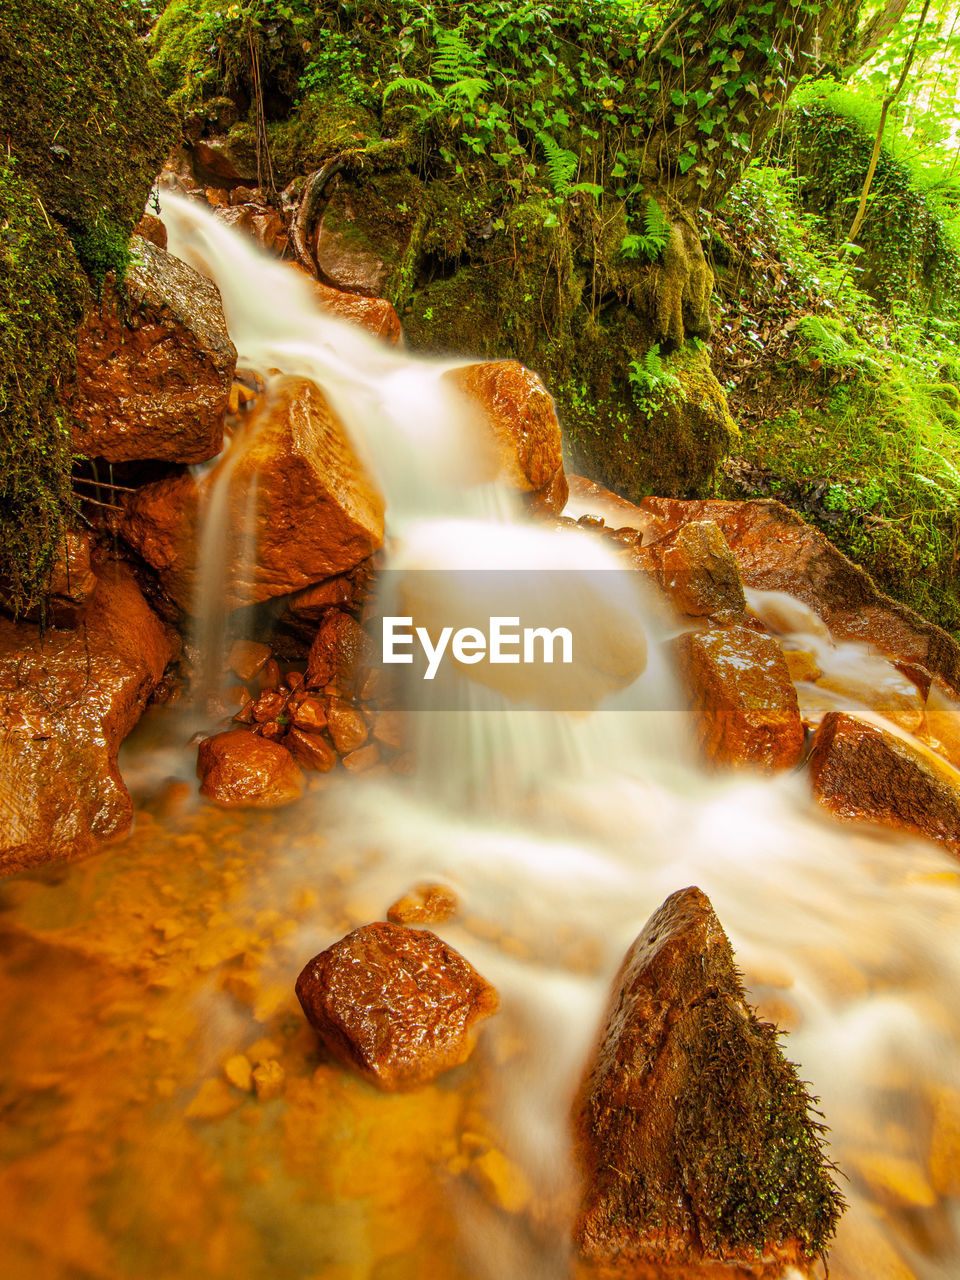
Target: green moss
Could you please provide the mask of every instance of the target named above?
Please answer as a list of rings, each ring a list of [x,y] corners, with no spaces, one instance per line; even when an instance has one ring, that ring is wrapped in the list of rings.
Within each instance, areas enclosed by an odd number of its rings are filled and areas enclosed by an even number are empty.
[[[62,537],[64,510],[69,506],[71,450],[61,402],[61,390],[70,379],[74,365],[76,332],[89,291],[73,246],[57,224],[45,219],[35,188],[18,176],[12,160],[0,160],[0,578],[4,596],[17,612],[33,603],[42,592]]]
[[[222,27],[222,5],[219,0],[170,0],[157,22],[151,37],[150,69],[164,93],[174,107],[185,109],[200,101],[207,87],[212,87],[215,81],[219,34]]]
[[[0,576],[6,598],[16,612],[37,602],[61,539],[70,500],[69,477],[71,454],[63,397],[74,370],[76,332],[90,294],[88,276],[97,287],[108,270],[123,271],[129,234],[142,213],[147,193],[173,138],[173,118],[148,74],[144,55],[120,0],[77,0],[68,6],[53,0],[8,0],[0,10],[0,116],[4,121],[5,154],[0,172],[0,458],[2,472]]]

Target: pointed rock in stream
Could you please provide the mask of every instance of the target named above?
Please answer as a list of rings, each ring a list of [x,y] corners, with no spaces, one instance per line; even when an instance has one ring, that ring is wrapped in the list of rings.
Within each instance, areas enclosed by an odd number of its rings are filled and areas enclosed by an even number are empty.
[[[583,1085],[577,1109],[578,1152],[584,1173],[585,1195],[575,1232],[580,1254],[606,1278],[684,1280],[782,1276],[790,1265],[803,1270],[827,1249],[844,1206],[820,1146],[822,1128],[811,1115],[811,1099],[778,1045],[776,1028],[759,1020],[746,1002],[731,947],[706,895],[694,887],[674,893],[653,915],[625,958],[599,1049]]]

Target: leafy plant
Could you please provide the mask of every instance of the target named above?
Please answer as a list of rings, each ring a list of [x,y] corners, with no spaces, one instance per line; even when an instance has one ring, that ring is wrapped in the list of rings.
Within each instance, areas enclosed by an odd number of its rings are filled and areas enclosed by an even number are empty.
[[[641,359],[631,359],[627,369],[627,377],[630,384],[635,402],[644,413],[651,414],[658,412],[680,389],[680,380],[667,366],[660,352],[659,344],[654,344]]]
[[[621,252],[624,257],[632,259],[645,257],[652,262],[658,259],[666,246],[669,233],[669,223],[661,207],[653,197],[648,199],[644,216],[644,232],[640,234],[626,234],[621,243]]]

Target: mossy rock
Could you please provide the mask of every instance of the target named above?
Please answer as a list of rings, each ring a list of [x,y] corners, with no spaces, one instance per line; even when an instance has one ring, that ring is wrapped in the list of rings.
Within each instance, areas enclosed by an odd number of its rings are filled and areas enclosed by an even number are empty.
[[[0,161],[0,470],[0,577],[7,600],[17,611],[33,603],[53,564],[62,539],[63,511],[70,501],[70,437],[61,406],[61,389],[71,379],[74,368],[76,333],[91,291],[73,246],[58,224],[45,219],[34,187],[18,175],[13,161]]]
[[[122,274],[130,235],[174,135],[174,118],[149,75],[143,49],[128,21],[122,0],[78,0],[67,6],[56,0],[8,0],[0,10],[0,113],[5,123],[6,155],[0,167],[0,457],[2,472],[0,579],[15,611],[36,603],[62,540],[65,514],[71,505],[69,477],[71,456],[62,396],[75,371],[75,337],[85,307],[109,270]]]
[[[121,0],[76,0],[68,6],[57,0],[7,0],[0,12],[0,114],[5,122],[5,139],[18,160],[20,175],[34,183],[47,214],[83,236],[99,226],[124,241],[142,213],[145,196],[171,145],[175,120],[148,72],[144,52],[130,25]]]

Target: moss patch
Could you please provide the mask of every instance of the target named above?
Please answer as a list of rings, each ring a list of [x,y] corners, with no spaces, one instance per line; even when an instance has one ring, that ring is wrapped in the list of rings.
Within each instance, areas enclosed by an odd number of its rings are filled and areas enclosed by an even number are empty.
[[[90,290],[70,240],[44,217],[35,189],[18,176],[13,161],[0,161],[0,581],[15,612],[31,604],[43,588],[62,538],[63,512],[69,506],[71,450],[61,402],[61,391],[74,368],[76,331]]]

